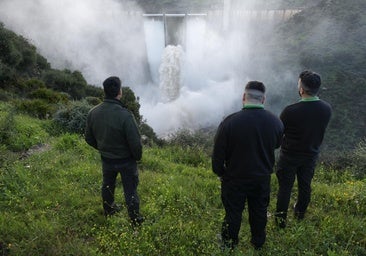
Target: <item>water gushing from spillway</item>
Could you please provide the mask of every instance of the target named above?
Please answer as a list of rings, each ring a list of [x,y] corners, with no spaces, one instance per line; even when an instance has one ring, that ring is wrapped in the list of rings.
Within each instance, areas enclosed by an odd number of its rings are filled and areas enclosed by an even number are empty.
[[[183,45],[167,45],[163,52],[158,66],[156,59],[148,59],[152,77],[156,77],[158,71],[159,81],[144,87],[136,94],[140,95],[141,113],[157,134],[163,137],[180,129],[188,129],[193,130],[218,124],[224,115],[234,108],[240,108],[240,102],[241,92],[237,95],[238,84],[235,77],[232,73],[232,55],[238,54],[228,52],[229,48],[225,48],[225,42],[233,39],[224,39],[207,26],[206,16],[191,16],[187,15],[185,21],[182,25],[184,29],[178,28],[185,33]],[[150,38],[146,36],[145,40],[148,49],[155,43],[150,41],[163,34],[162,30],[150,34]],[[164,26],[155,26],[154,28],[160,28]],[[150,19],[144,21],[150,23]],[[158,38],[159,43],[163,40]],[[142,91],[146,96],[141,95]]]
[[[182,64],[183,51],[181,46],[179,44],[178,46],[168,45],[165,49],[163,53],[162,60],[159,70],[160,78],[160,82],[159,86],[161,94],[161,98],[163,102],[167,102],[172,101],[178,98],[179,96],[182,80],[181,74]]]

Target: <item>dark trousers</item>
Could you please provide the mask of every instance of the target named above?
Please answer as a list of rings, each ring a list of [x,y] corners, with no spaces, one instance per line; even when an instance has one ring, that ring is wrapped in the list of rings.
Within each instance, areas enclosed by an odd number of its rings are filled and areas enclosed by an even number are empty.
[[[103,207],[106,214],[112,213],[113,209],[114,199],[114,195],[116,183],[116,178],[119,172],[120,173],[124,192],[125,201],[127,206],[129,217],[133,220],[137,218],[139,214],[139,198],[137,192],[137,188],[139,181],[137,166],[136,161],[132,160],[126,163],[120,164],[113,164],[102,161],[103,181],[102,187],[102,191]]]
[[[282,154],[281,154],[279,159],[278,166],[276,173],[278,180],[279,186],[279,190],[277,196],[276,216],[279,217],[286,218],[292,190],[294,184],[295,178],[297,178],[298,186],[298,193],[297,200],[294,211],[302,217],[306,211],[311,199],[311,182],[314,175],[314,171],[316,163],[317,157],[292,157]]]
[[[267,211],[270,195],[270,176],[258,181],[243,182],[222,180],[221,189],[221,198],[226,212],[222,227],[222,238],[224,243],[228,246],[235,247],[238,243],[239,239],[238,236],[241,224],[243,209],[244,211],[246,200],[248,204],[249,220],[251,234],[251,242],[255,247],[260,247],[264,244],[266,236],[265,228],[267,221]]]

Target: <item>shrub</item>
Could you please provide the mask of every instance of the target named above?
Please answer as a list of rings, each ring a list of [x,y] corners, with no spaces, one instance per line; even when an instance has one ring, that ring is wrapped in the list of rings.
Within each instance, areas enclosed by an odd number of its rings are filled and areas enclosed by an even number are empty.
[[[35,117],[42,119],[46,119],[52,116],[55,112],[57,108],[54,104],[50,104],[44,100],[42,99],[33,99],[29,100],[18,100],[14,101],[15,106],[17,110],[18,111],[22,113],[28,114]]]
[[[343,151],[329,152],[321,155],[321,161],[324,166],[331,169],[338,171],[342,171],[349,170],[355,177],[362,178],[366,176],[366,139],[363,139],[354,150],[348,151]]]
[[[88,103],[88,102],[84,100],[85,101],[75,101],[65,107],[57,112],[54,117],[54,121],[64,129],[68,132],[75,133],[83,134],[85,129],[86,123],[86,118],[89,111],[93,106]]]
[[[0,88],[0,101],[8,101],[12,99],[13,98],[13,94],[6,90]]]
[[[185,147],[195,148],[199,148],[204,150],[207,154],[211,154],[212,149],[213,145],[213,140],[214,134],[213,130],[206,130],[192,131],[184,129],[180,129],[182,130],[179,130],[175,133],[170,135],[167,139],[168,144],[173,145],[177,145]]]
[[[85,98],[86,102],[91,105],[95,106],[101,103],[102,101],[100,98],[91,96],[89,96]]]
[[[56,70],[47,70],[43,75],[43,79],[48,87],[57,91],[62,92],[68,93],[72,98],[78,100],[85,96],[85,89],[87,84],[81,73],[77,71],[72,72],[69,70],[62,70],[64,71]]]
[[[35,98],[44,100],[50,103],[66,103],[68,100],[68,96],[65,94],[58,92],[56,92],[50,89],[44,88],[40,88],[34,91],[29,94],[29,97],[34,99]]]
[[[38,79],[34,78],[30,79],[29,79],[25,81],[25,84],[29,92],[30,91],[31,91],[42,88],[46,88],[46,86],[44,82]]]
[[[15,77],[16,71],[15,69],[10,67],[4,63],[3,63],[1,59],[0,60],[0,87],[4,89],[8,89],[6,85],[9,81],[13,81]]]
[[[143,120],[139,126],[139,129],[142,136],[143,144],[147,145],[151,145],[150,146],[154,144],[161,146],[165,143],[164,142],[163,140],[158,138],[153,129],[144,121]]]
[[[140,106],[139,102],[134,93],[129,87],[123,87],[122,92],[123,90],[121,101],[125,108],[126,108],[132,112],[135,118],[137,123],[140,124],[142,119],[142,118],[139,112]]]
[[[88,96],[96,97],[100,99],[101,101],[104,97],[104,92],[102,88],[101,87],[97,87],[92,85],[87,85],[85,89],[85,95]]]

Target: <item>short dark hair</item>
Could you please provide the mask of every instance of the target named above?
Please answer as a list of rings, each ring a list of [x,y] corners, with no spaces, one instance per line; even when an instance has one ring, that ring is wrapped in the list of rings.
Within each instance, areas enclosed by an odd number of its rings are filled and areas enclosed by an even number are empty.
[[[120,81],[119,77],[113,76],[111,76],[104,81],[103,84],[104,91],[106,98],[115,98],[118,94],[121,88],[121,79]]]
[[[301,72],[299,76],[299,78],[301,82],[301,86],[308,95],[315,96],[318,92],[320,88],[321,84],[321,79],[320,75],[314,72],[309,70],[304,70],[306,71]]]
[[[263,83],[258,81],[249,81],[246,85],[245,90],[256,90],[262,92],[264,94],[266,90],[266,89]]]

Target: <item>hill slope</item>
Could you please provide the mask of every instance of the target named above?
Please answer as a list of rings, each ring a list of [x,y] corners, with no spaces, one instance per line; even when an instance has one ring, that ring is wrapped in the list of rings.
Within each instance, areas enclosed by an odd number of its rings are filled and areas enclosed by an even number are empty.
[[[139,188],[142,212],[146,217],[146,221],[138,232],[134,232],[127,220],[126,210],[111,218],[105,219],[102,213],[100,193],[101,180],[100,161],[98,153],[87,145],[79,135],[64,134],[56,137],[47,134],[47,121],[42,121],[15,114],[11,144],[19,136],[28,137],[31,145],[39,145],[20,158],[14,159],[7,155],[0,167],[0,254],[5,255],[213,255],[222,255],[215,235],[219,233],[224,212],[220,199],[220,184],[210,169],[210,160],[201,150],[178,147],[153,147],[145,148],[143,158],[139,165],[140,171],[140,184]],[[275,207],[275,194],[278,188],[276,180],[272,179],[272,198],[269,210],[268,238],[262,255],[366,255],[366,241],[364,236],[366,207],[366,180],[356,180],[347,171],[337,172],[320,166],[316,171],[313,199],[308,214],[303,222],[298,222],[290,216],[288,228],[280,231],[276,229],[272,215]],[[257,255],[249,244],[249,230],[245,211],[240,236],[239,249],[230,255]],[[116,190],[116,201],[123,202],[120,181]],[[0,109],[0,116],[2,120],[8,113],[3,105]]]

